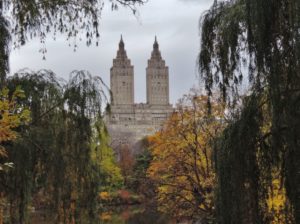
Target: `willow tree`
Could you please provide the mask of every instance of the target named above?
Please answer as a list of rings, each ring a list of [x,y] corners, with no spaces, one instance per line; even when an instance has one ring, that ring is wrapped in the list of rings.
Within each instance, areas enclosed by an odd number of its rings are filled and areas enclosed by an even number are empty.
[[[81,219],[85,210],[89,216],[93,216],[95,209],[97,196],[101,185],[100,178],[100,168],[92,158],[93,126],[97,120],[101,120],[102,108],[102,104],[105,98],[102,80],[98,77],[92,77],[91,74],[85,71],[76,71],[71,73],[69,81],[64,89],[63,100],[64,104],[53,130],[55,151],[51,158],[53,163],[48,163],[49,169],[52,175],[48,176],[51,180],[53,191],[53,195],[57,213],[57,221],[62,222],[71,223]],[[103,145],[102,139],[97,140]]]
[[[2,89],[5,78],[5,74],[9,71],[9,44],[11,39],[10,38],[9,32],[7,29],[7,23],[5,19],[1,16],[0,17],[0,89],[1,87]]]
[[[53,35],[60,34],[66,36],[68,40],[73,38],[76,40],[83,32],[88,46],[94,40],[98,41],[100,35],[99,32],[101,13],[105,3],[111,4],[112,9],[117,9],[119,5],[129,7],[135,14],[137,5],[145,3],[145,0],[80,0],[76,1],[70,0],[0,0],[0,71],[1,83],[4,82],[5,76],[9,69],[8,66],[10,43],[11,37],[13,40],[13,45],[17,47],[25,44],[28,40],[36,37],[41,39],[42,46],[41,53],[46,54],[46,49],[44,46],[47,35]]]
[[[300,118],[299,114],[300,96],[300,0],[231,0],[229,1],[215,1],[211,9],[204,14],[202,22],[201,51],[199,57],[199,69],[205,82],[208,93],[216,86],[221,90],[223,99],[230,103],[239,98],[239,85],[245,77],[249,77],[250,91],[254,99],[244,105],[247,113],[252,113],[256,120],[252,122],[250,116],[242,113],[239,118],[241,124],[237,124],[244,130],[248,129],[253,131],[246,132],[244,136],[239,134],[238,130],[232,129],[229,137],[227,132],[224,144],[234,145],[229,151],[225,151],[220,166],[222,167],[227,160],[231,160],[235,165],[238,171],[231,173],[229,168],[218,174],[233,177],[235,172],[238,179],[231,179],[231,183],[219,182],[220,190],[233,190],[232,186],[245,188],[245,181],[249,179],[252,183],[260,172],[255,172],[255,167],[260,166],[266,168],[269,164],[275,166],[281,166],[281,175],[285,184],[287,195],[292,205],[296,223],[300,223],[300,191],[299,187],[300,177],[299,145],[300,133]],[[237,215],[244,211],[248,216],[243,223],[259,223],[266,221],[261,214],[261,208],[253,205],[251,210],[241,206],[230,207],[229,198],[226,199],[225,191],[218,198],[225,203],[219,208],[220,223],[241,222],[240,216],[230,217],[221,212],[223,208],[229,213],[234,213],[233,208],[237,209]],[[257,148],[248,140],[257,138],[257,128],[262,126],[263,119],[259,119],[261,112],[270,114],[271,125],[269,133],[265,136],[269,139],[270,147],[265,148],[264,155],[257,157]],[[249,197],[255,198],[263,190],[257,189]],[[238,189],[237,194],[238,200],[242,201],[243,196]],[[241,151],[247,156],[239,157],[237,150]],[[267,105],[268,111],[262,111],[263,105]],[[244,169],[252,171],[249,173],[242,173]],[[254,154],[257,158],[250,159]],[[251,188],[256,186],[250,184]],[[239,144],[234,144],[237,140]]]
[[[31,113],[31,125],[18,127],[19,138],[7,146],[9,160],[14,164],[14,168],[0,176],[0,189],[9,207],[10,223],[27,223],[29,217],[27,212],[30,201],[36,206],[42,205],[54,210],[56,216],[55,221],[59,223],[71,223],[82,218],[83,212],[92,218],[101,184],[100,167],[97,160],[93,157],[92,144],[95,139],[101,144],[105,144],[103,139],[99,137],[101,129],[94,128],[95,123],[102,120],[101,115],[102,111],[101,106],[105,99],[103,83],[99,77],[92,77],[88,72],[80,71],[71,73],[70,81],[66,84],[56,78],[55,74],[49,71],[44,70],[36,73],[28,71],[24,71],[8,79],[7,86],[12,91],[18,86],[22,86],[26,97],[18,100],[19,104],[30,109]]]
[[[18,86],[22,85],[25,97],[17,102],[22,106],[31,109],[31,124],[28,126],[20,126],[17,130],[19,134],[17,140],[7,146],[8,158],[15,166],[6,173],[1,176],[1,184],[0,188],[5,200],[9,203],[9,211],[10,223],[24,223],[27,218],[27,208],[33,192],[40,188],[41,180],[45,177],[42,174],[45,168],[44,163],[47,159],[51,150],[46,150],[52,148],[53,136],[51,132],[52,127],[51,122],[57,115],[57,108],[55,111],[51,110],[55,102],[58,109],[62,107],[58,103],[62,97],[62,87],[55,78],[53,73],[43,72],[37,74],[33,74],[26,72],[22,75],[17,75],[11,78],[7,83],[7,87],[12,91]],[[37,164],[40,164],[38,168]]]
[[[101,12],[105,3],[111,4],[112,9],[117,9],[119,5],[130,8],[135,14],[137,5],[146,2],[145,0],[87,0],[89,1],[81,0],[77,1],[67,0],[13,0],[0,0],[0,90],[4,87],[7,73],[9,72],[9,56],[11,46],[18,47],[25,44],[28,40],[39,37],[42,47],[41,51],[44,55],[46,52],[45,43],[47,35],[61,35],[66,36],[68,40],[72,39],[76,40],[82,39],[81,35],[85,37],[87,46],[91,45],[94,39],[98,44],[99,36],[99,31]]]

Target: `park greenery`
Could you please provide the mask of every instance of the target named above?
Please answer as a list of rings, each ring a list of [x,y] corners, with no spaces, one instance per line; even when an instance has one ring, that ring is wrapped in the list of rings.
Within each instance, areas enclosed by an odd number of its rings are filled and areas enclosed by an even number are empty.
[[[190,94],[183,98],[177,108],[177,111],[169,118],[162,130],[149,137],[153,159],[148,170],[148,175],[153,179],[157,186],[157,195],[159,207],[163,212],[172,211],[176,217],[201,217],[207,219],[211,219],[214,212],[214,193],[213,188],[215,184],[215,176],[214,167],[212,159],[212,147],[211,143],[214,137],[218,135],[223,129],[223,118],[224,114],[223,107],[216,102],[212,102],[212,113],[207,113],[207,97]]]
[[[299,76],[300,66],[300,2],[296,0],[281,0],[277,1],[269,0],[232,0],[230,1],[216,1],[209,11],[204,15],[202,20],[201,49],[199,60],[200,73],[205,82],[208,95],[211,95],[213,89],[218,88],[224,101],[230,107],[236,108],[236,114],[224,132],[216,149],[217,157],[216,173],[218,178],[217,189],[217,222],[222,223],[263,223],[274,222],[274,215],[268,213],[268,207],[265,203],[265,199],[269,197],[269,192],[273,192],[274,178],[280,181],[280,188],[284,194],[286,201],[282,206],[285,218],[279,223],[300,223],[300,202],[299,189],[300,173],[299,154],[300,124],[299,107],[300,103],[299,92],[300,80]],[[248,78],[249,84],[249,94],[241,103],[238,84]]]
[[[52,71],[46,70],[37,71],[23,70],[7,78],[10,47],[24,45],[30,38],[39,37],[43,44],[47,35],[59,33],[69,38],[80,39],[80,31],[84,32],[88,46],[99,37],[99,18],[105,0],[74,1],[68,0],[44,1],[40,0],[16,1],[0,0],[0,184],[0,223],[31,223],[32,210],[47,210],[53,214],[52,223],[125,223],[110,214],[110,206],[147,203],[156,207],[159,212],[167,214],[176,222],[187,221],[198,221],[202,223],[281,224],[300,223],[300,154],[299,147],[300,131],[300,0],[239,0],[217,1],[201,16],[201,50],[199,54],[199,73],[207,91],[193,90],[179,100],[174,112],[165,122],[160,130],[142,140],[138,154],[132,154],[130,145],[122,145],[118,150],[118,158],[110,143],[110,138],[103,119],[104,108],[108,100],[109,90],[100,78],[92,76],[88,71],[72,71],[69,80],[61,80]],[[114,10],[119,5],[127,6],[135,13],[136,5],[145,2],[141,0],[117,0],[108,2]],[[6,19],[9,13],[11,21]]]
[[[28,206],[47,207],[55,211],[57,222],[73,223],[75,218],[87,208],[94,209],[98,194],[101,189],[101,181],[110,189],[117,188],[122,182],[119,169],[115,167],[113,153],[107,145],[108,137],[101,118],[101,104],[104,100],[102,92],[102,82],[99,78],[95,77],[84,71],[75,71],[71,74],[69,82],[63,84],[52,72],[43,70],[36,73],[28,71],[23,71],[7,79],[7,90],[15,93],[18,86],[22,86],[22,97],[16,99],[12,98],[20,108],[27,108],[20,114],[14,115],[21,119],[27,116],[26,111],[30,111],[30,120],[26,123],[17,123],[13,129],[19,134],[11,145],[6,139],[2,141],[8,155],[0,161],[12,164],[12,168],[1,172],[1,185],[2,203],[9,206],[5,208],[9,211],[10,223],[25,223],[28,218]],[[5,122],[7,118],[3,116],[1,121]],[[93,210],[87,212],[92,216]]]

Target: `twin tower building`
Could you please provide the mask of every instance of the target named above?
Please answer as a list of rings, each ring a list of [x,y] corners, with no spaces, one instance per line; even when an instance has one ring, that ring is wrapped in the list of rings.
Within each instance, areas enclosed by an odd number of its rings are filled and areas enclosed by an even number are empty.
[[[122,37],[121,38],[117,55],[117,56],[113,61],[113,65],[110,71],[112,98],[112,105],[134,105],[134,68],[131,64],[130,58],[128,59],[124,43]],[[151,57],[148,61],[148,66],[146,70],[147,84],[147,104],[152,105],[169,105],[169,72],[164,60],[162,59],[158,43],[155,36],[155,41],[153,45],[153,49]]]
[[[134,101],[134,67],[127,55],[122,37],[121,38],[116,58],[113,61],[113,65],[110,71],[110,84],[112,94],[111,101],[111,111],[105,118],[107,126],[113,141],[117,141],[119,143],[134,143],[147,135],[152,134],[160,128],[162,124],[170,115],[173,111],[173,109],[169,102],[169,70],[162,58],[158,43],[156,37],[153,46],[151,57],[148,61],[148,65],[146,69],[146,86],[147,102],[136,104]]]

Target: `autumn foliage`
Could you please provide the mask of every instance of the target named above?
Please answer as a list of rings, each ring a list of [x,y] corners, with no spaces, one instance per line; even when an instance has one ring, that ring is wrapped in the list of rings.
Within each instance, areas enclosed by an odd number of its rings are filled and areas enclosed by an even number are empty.
[[[0,93],[0,157],[7,157],[7,153],[3,145],[6,142],[11,141],[16,139],[17,135],[16,128],[23,124],[28,123],[30,116],[30,111],[17,103],[17,100],[25,97],[24,92],[18,87],[10,96],[9,91],[6,87]],[[0,163],[0,170],[2,170],[2,166]]]
[[[164,126],[162,130],[149,138],[153,159],[148,170],[148,175],[155,181],[157,188],[157,197],[161,212],[168,212],[177,217],[192,217],[199,216],[209,218],[214,213],[214,196],[213,189],[215,182],[215,176],[212,159],[212,140],[222,131],[223,125],[223,109],[221,105],[213,101],[211,113],[207,112],[207,97],[193,94],[185,96],[178,105],[177,110],[169,119]]]

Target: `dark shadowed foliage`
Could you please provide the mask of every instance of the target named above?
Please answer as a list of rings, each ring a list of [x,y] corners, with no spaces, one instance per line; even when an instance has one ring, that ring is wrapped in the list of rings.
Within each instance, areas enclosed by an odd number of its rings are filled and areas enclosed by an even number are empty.
[[[10,161],[15,165],[8,173],[1,173],[1,191],[6,199],[10,202],[9,215],[11,223],[25,223],[28,218],[28,207],[29,203],[38,209],[45,208],[51,209],[56,214],[55,221],[59,222],[69,220],[79,220],[84,214],[93,217],[95,209],[97,197],[101,183],[99,167],[91,157],[91,146],[93,134],[97,129],[93,128],[96,121],[101,119],[102,110],[101,105],[105,101],[104,86],[100,78],[91,76],[88,72],[82,71],[72,72],[69,83],[58,80],[53,72],[44,70],[35,73],[25,70],[7,79],[7,86],[13,91],[17,86],[21,85],[26,97],[18,102],[31,109],[32,122],[29,126],[19,127],[19,137],[17,141],[7,146]]]
[[[256,98],[262,94],[264,101],[258,104],[246,103],[244,111],[252,108],[255,117],[261,104],[267,105],[268,111],[264,111],[270,118],[271,126],[268,134],[270,146],[267,153],[262,154],[260,159],[271,166],[282,166],[281,175],[284,182],[288,197],[293,208],[293,212],[296,224],[300,222],[300,166],[299,162],[300,154],[299,146],[300,132],[300,118],[299,114],[300,96],[300,0],[232,0],[230,1],[217,1],[203,17],[202,23],[201,50],[199,57],[199,66],[202,77],[205,81],[207,91],[210,95],[214,86],[219,87],[223,98],[229,103],[233,99],[239,99],[238,92],[239,84],[243,77],[249,78],[252,97]],[[250,209],[243,205],[239,206],[239,202],[247,199],[250,204],[258,196],[256,191],[248,192],[249,198],[242,195],[243,187],[236,192],[234,207],[225,207],[226,196],[225,192],[237,184],[246,184],[238,181],[253,180],[262,174],[255,172],[257,166],[264,166],[258,161],[254,161],[251,156],[257,148],[248,141],[257,137],[256,128],[264,124],[259,120],[253,121],[242,112],[238,121],[224,133],[223,146],[218,150],[225,150],[218,162],[221,163],[217,167],[219,174],[228,177],[232,185],[227,188],[229,183],[219,181],[219,188],[223,193],[219,195],[220,204],[219,213],[220,223],[252,223],[269,222],[258,214],[264,213],[262,209],[253,204]],[[230,137],[235,135],[228,133],[235,132],[242,122],[253,132],[248,132],[236,138]],[[233,172],[228,169],[220,170],[230,159],[235,165],[237,171]],[[252,219],[238,219],[239,216],[233,216],[229,214],[242,214]],[[239,151],[243,152],[244,163],[241,163],[241,158],[237,156]],[[226,150],[226,145],[233,146],[229,154]],[[242,173],[243,170],[251,170],[254,172]],[[248,65],[248,70],[243,66]],[[233,179],[238,175],[239,179]],[[256,107],[257,111],[252,107]]]
[[[6,74],[9,70],[9,44],[11,36],[10,35],[8,31],[7,26],[8,25],[5,19],[0,14],[0,88],[2,88],[3,87],[6,75]]]

